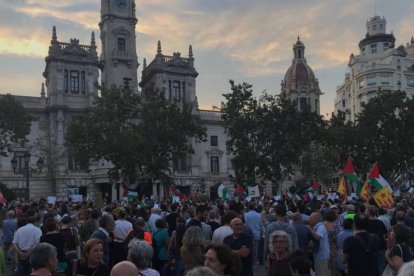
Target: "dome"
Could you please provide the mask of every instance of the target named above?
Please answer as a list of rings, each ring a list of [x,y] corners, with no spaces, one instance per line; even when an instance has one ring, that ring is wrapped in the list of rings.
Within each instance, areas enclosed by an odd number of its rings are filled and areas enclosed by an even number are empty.
[[[314,73],[310,66],[306,64],[306,60],[305,62],[298,62],[294,60],[292,64],[288,69],[285,75],[284,80],[286,87],[292,87],[292,84],[296,84],[297,87],[303,86],[307,86],[309,83],[313,83],[316,81]]]

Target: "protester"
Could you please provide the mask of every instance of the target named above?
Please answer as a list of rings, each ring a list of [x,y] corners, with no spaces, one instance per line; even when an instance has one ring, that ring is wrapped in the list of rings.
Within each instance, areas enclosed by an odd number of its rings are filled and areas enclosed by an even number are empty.
[[[414,253],[412,249],[409,244],[410,242],[410,229],[402,224],[397,224],[392,227],[391,233],[390,231],[387,241],[387,249],[385,252],[385,258],[389,267],[394,273],[398,273],[399,270],[403,264],[414,260]]]
[[[187,272],[186,276],[218,276],[208,267],[196,267],[191,270]]]
[[[137,239],[134,239],[129,243],[128,248],[129,248],[128,253],[128,260],[137,266],[139,276],[158,276],[161,274],[155,270],[151,268],[151,264],[153,257],[154,252],[152,247],[145,241]]]
[[[259,243],[263,229],[263,226],[261,216],[255,209],[256,208],[256,204],[254,202],[250,202],[248,206],[249,211],[244,214],[245,222],[246,220],[245,226],[251,230],[253,234],[253,244],[252,253],[253,259],[255,264],[258,264],[258,249]]]
[[[110,215],[106,214],[107,215],[103,215],[99,221],[99,227],[96,231],[92,233],[91,238],[96,238],[101,240],[102,242],[104,255],[103,256],[103,261],[108,267],[110,264],[110,259],[109,244],[110,236],[109,238],[110,233],[114,230],[115,226],[114,218]]]
[[[205,239],[202,231],[200,227],[194,226],[190,226],[185,232],[182,242],[183,244],[180,249],[180,254],[184,264],[185,269],[184,274],[195,267],[203,265],[204,261],[205,243]]]
[[[186,231],[186,224],[184,218],[178,216],[176,224],[176,229],[172,232],[170,245],[169,249],[169,253],[170,255],[175,261],[177,271],[177,275],[181,275],[184,271],[185,270],[184,263],[181,256],[180,248],[182,247],[183,243],[183,238],[184,234]]]
[[[328,232],[325,226],[321,220],[321,215],[319,212],[315,212],[310,215],[309,220],[309,228],[312,235],[315,240],[319,242],[319,246],[316,248],[314,248],[315,264],[315,271],[318,276],[330,276],[331,272],[329,268],[330,252]]]
[[[65,244],[65,237],[59,232],[58,231],[58,227],[55,218],[51,218],[46,221],[46,222],[44,226],[46,233],[47,234],[43,234],[40,238],[40,242],[43,243],[47,243],[53,245],[57,250],[57,258],[59,262],[58,265],[58,269],[59,271],[63,271],[66,269],[67,263],[65,254],[64,250]]]
[[[70,263],[69,263],[65,273],[66,276],[80,275],[87,276],[110,276],[110,270],[103,262],[103,258],[104,254],[103,249],[103,244],[102,240],[94,238],[90,238],[85,244],[82,251],[81,260],[74,260]],[[73,272],[76,271],[76,273]]]
[[[166,223],[164,219],[160,219],[158,220],[157,220],[155,225],[157,230],[153,233],[153,247],[155,248],[154,252],[153,263],[154,268],[158,271],[161,271],[164,266],[169,260],[169,255],[168,250],[170,238],[168,233],[168,229]]]
[[[267,260],[266,272],[266,276],[290,276],[291,273],[289,264],[290,260],[290,256],[292,252],[292,243],[290,237],[286,232],[282,231],[275,231],[270,234],[269,241],[269,245],[270,253]]]
[[[343,262],[343,245],[346,238],[353,235],[353,226],[354,222],[353,219],[345,219],[343,222],[343,228],[344,230],[339,233],[337,239],[337,250],[338,254],[337,257],[337,265],[339,272],[342,276],[346,276],[345,270],[345,266]]]
[[[224,238],[225,238],[233,233],[233,231],[230,225],[232,220],[237,217],[236,213],[232,211],[227,211],[222,217],[222,222],[223,226],[220,227],[215,230],[213,234],[212,241],[214,243],[223,243]]]
[[[227,245],[223,244],[211,244],[207,247],[207,251],[205,255],[205,259],[204,266],[208,267],[213,270],[216,275],[221,276],[227,275],[230,276],[239,276],[241,268],[240,258],[235,254],[232,251]]]
[[[30,262],[32,271],[30,275],[33,276],[51,276],[55,274],[58,270],[58,264],[57,253],[56,248],[52,245],[48,243],[40,243],[31,250],[30,255]]]
[[[132,262],[128,261],[122,261],[118,263],[111,269],[110,276],[137,276],[139,272],[137,268]]]

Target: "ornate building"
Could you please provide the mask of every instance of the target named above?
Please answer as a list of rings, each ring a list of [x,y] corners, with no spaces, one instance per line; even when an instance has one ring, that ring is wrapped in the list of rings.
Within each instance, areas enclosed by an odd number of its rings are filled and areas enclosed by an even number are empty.
[[[297,41],[293,46],[294,57],[292,61],[292,65],[288,68],[284,78],[281,83],[281,96],[290,100],[296,105],[298,110],[303,111],[308,110],[312,112],[320,113],[320,102],[319,98],[322,93],[320,89],[318,80],[315,76],[313,71],[306,61],[305,56],[305,45],[301,42],[299,36]]]
[[[100,38],[103,43],[99,60],[94,32],[92,33],[90,45],[81,45],[77,39],[71,39],[69,43],[58,41],[56,29],[54,26],[44,73],[45,81],[41,89],[40,97],[14,96],[35,119],[32,123],[27,145],[23,148],[16,145],[11,150],[8,157],[0,157],[0,180],[14,190],[18,197],[37,199],[48,196],[54,196],[65,201],[71,193],[77,193],[89,198],[105,197],[109,199],[119,199],[121,183],[113,183],[108,177],[107,172],[111,164],[105,161],[93,162],[88,168],[82,168],[65,145],[65,135],[68,124],[73,118],[80,119],[88,113],[99,94],[95,85],[99,79],[99,70],[101,70],[101,82],[104,87],[117,86],[127,86],[138,91],[137,70],[138,66],[135,29],[137,22],[135,14],[135,4],[133,0],[101,0]],[[208,142],[189,141],[194,146],[195,154],[176,158],[173,165],[173,179],[177,187],[186,193],[205,192],[219,182],[227,180],[232,172],[230,158],[226,152],[225,143],[227,139],[222,122],[220,112],[211,110],[199,110],[196,95],[196,78],[198,74],[194,66],[194,59],[191,45],[186,59],[177,52],[170,56],[162,55],[160,42],[155,58],[147,67],[145,59],[140,86],[144,90],[154,86],[165,91],[167,98],[176,103],[191,103],[194,114],[200,116],[202,124],[207,128]],[[153,187],[153,195],[164,195],[163,185],[155,183]]]
[[[348,120],[354,121],[361,110],[362,103],[366,103],[371,99],[375,97],[382,91],[405,91],[411,98],[414,94],[414,41],[412,37],[409,43],[395,47],[395,38],[392,32],[387,34],[386,29],[386,19],[376,15],[369,20],[366,25],[367,31],[366,35],[358,44],[360,52],[357,55],[351,54],[348,64],[349,70],[345,75],[345,81],[336,89],[335,108],[335,112],[341,111],[345,112],[346,118]]]

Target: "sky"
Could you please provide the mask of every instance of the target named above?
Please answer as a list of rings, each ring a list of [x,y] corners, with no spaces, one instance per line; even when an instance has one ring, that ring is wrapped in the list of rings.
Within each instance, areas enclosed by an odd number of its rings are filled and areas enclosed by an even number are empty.
[[[414,0],[222,0],[135,0],[138,23],[136,27],[136,39],[139,64],[145,57],[148,65],[156,55],[157,41],[161,41],[163,54],[170,55],[174,52],[181,52],[185,58],[188,54],[188,45],[192,45],[198,77],[196,81],[196,90],[200,108],[211,109],[213,105],[219,106],[224,99],[221,94],[230,92],[230,79],[238,83],[246,82],[253,85],[254,95],[258,96],[264,91],[274,94],[280,94],[280,83],[292,62],[293,54],[292,47],[299,35],[306,48],[305,56],[319,81],[323,94],[320,99],[322,116],[333,112],[336,87],[343,83],[350,54],[359,54],[358,43],[366,34],[366,21],[376,14],[387,18],[387,33],[393,31],[396,38],[396,46],[409,42],[414,32],[412,14],[414,7]],[[56,25],[58,41],[69,42],[71,38],[78,38],[81,44],[90,44],[91,31],[95,31],[99,53],[102,46],[99,40],[100,0],[0,0],[0,94],[10,93],[18,95],[39,96],[48,49],[52,33],[52,27]],[[137,69],[140,80],[142,65]]]

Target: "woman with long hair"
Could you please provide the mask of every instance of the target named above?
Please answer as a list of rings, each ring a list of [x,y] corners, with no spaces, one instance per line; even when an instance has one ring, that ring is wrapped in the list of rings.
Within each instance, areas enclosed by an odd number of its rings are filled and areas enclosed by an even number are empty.
[[[204,261],[205,238],[201,228],[197,226],[190,226],[185,232],[183,239],[183,244],[180,249],[180,253],[184,264],[185,270],[184,274],[195,267],[203,265]]]
[[[211,244],[207,247],[207,251],[205,255],[205,259],[204,266],[208,267],[213,270],[214,273],[219,276],[229,275],[230,276],[236,276],[240,275],[241,269],[241,263],[240,258],[225,244],[221,243],[219,244]]]
[[[410,229],[403,224],[397,223],[392,228],[387,239],[387,249],[385,252],[385,258],[388,264],[389,268],[396,274],[404,263],[414,260],[414,253],[412,249],[409,245],[410,241]]]
[[[184,264],[182,258],[181,259],[180,249],[183,244],[183,238],[185,231],[186,227],[186,223],[184,219],[185,218],[179,217],[176,220],[176,230],[173,231],[171,236],[171,240],[169,249],[170,255],[174,257],[177,269],[177,275],[181,275],[184,271]]]
[[[81,260],[75,260],[70,263],[67,268],[65,272],[66,276],[80,275],[89,276],[110,276],[110,269],[102,262],[103,258],[103,242],[98,239],[93,238],[88,240],[87,240],[83,248],[81,256]]]
[[[40,242],[48,243],[54,246],[57,250],[58,267],[59,271],[63,271],[66,269],[67,263],[65,254],[64,250],[65,244],[65,237],[58,231],[58,227],[55,219],[53,218],[49,218],[43,225],[46,232],[46,233],[41,236],[40,238]]]
[[[266,276],[291,276],[290,265],[290,259],[292,251],[292,242],[289,234],[284,231],[275,231],[270,234],[269,241],[269,245],[270,253],[268,257],[267,262]]]

